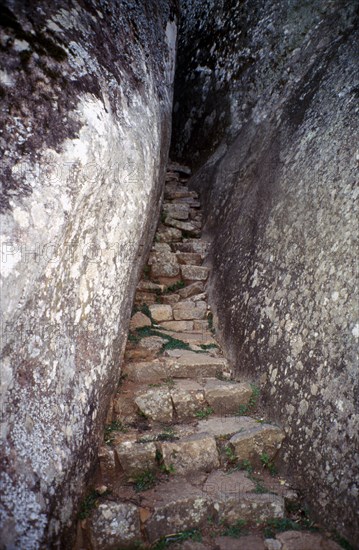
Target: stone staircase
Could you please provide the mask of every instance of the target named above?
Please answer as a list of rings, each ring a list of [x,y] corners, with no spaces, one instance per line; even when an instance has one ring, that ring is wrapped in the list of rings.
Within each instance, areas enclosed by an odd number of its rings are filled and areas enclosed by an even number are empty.
[[[203,264],[209,244],[201,238],[202,219],[198,195],[186,186],[189,169],[171,164],[168,169],[161,219],[147,265],[137,288],[121,379],[110,411],[103,444],[98,452],[99,464],[93,483],[94,490],[83,501],[78,528],[77,549],[96,550],[118,550],[128,548],[167,548],[232,550],[291,550],[340,549],[338,545],[321,534],[296,529],[310,524],[300,507],[297,492],[275,474],[275,459],[285,436],[281,428],[259,418],[256,412],[260,390],[256,385],[233,379],[232,370],[216,341],[212,315],[207,301],[206,284],[210,270]]]

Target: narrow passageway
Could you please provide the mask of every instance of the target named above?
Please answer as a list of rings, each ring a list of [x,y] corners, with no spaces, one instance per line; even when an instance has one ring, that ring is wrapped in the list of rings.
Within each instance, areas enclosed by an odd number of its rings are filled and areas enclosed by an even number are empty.
[[[200,197],[186,185],[191,170],[171,162],[168,167],[164,197],[158,228],[148,261],[138,284],[120,381],[109,412],[103,443],[99,449],[97,474],[91,481],[88,494],[82,504],[78,529],[77,549],[102,550],[133,548],[222,550],[239,549],[247,550],[317,548],[338,550],[337,544],[309,531],[313,524],[302,509],[299,494],[276,471],[276,457],[285,437],[283,430],[261,417],[260,388],[256,383],[234,379],[233,372],[218,343],[206,287],[210,271],[205,259],[210,243],[201,237],[202,219]]]

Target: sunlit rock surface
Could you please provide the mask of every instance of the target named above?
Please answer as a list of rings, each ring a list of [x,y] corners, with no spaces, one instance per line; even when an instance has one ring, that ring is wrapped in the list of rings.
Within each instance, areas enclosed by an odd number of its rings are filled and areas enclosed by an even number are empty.
[[[359,539],[358,492],[359,378],[357,364],[359,327],[357,294],[359,119],[358,92],[358,22],[355,2],[233,2],[228,10],[226,2],[184,1],[176,91],[173,150],[178,159],[187,159],[195,167],[208,160],[193,178],[193,187],[200,191],[206,207],[206,231],[212,237],[210,298],[218,319],[218,331],[238,371],[264,382],[264,396],[272,418],[285,425],[288,438],[282,458],[290,471],[295,473],[313,511],[356,545]]]
[[[155,231],[169,143],[176,32],[176,15],[170,0],[157,2],[69,2],[65,1],[26,3],[19,1],[2,2],[0,18],[1,69],[0,74],[0,135],[2,190],[1,244],[2,248],[1,279],[2,322],[1,409],[2,462],[1,467],[1,543],[4,548],[27,548],[57,547],[61,532],[66,549],[72,546],[67,530],[76,518],[76,501],[82,493],[84,475],[91,465],[101,433],[108,402],[116,384],[135,286]]]

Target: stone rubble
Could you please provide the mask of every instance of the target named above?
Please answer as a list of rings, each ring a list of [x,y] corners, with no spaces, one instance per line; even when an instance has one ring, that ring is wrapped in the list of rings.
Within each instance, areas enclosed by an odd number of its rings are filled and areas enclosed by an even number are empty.
[[[255,387],[246,381],[233,380],[232,367],[223,355],[215,337],[205,286],[210,273],[208,266],[203,264],[209,245],[200,235],[199,199],[197,193],[190,191],[184,181],[190,170],[172,163],[168,172],[161,219],[149,259],[137,288],[125,356],[125,364],[121,366],[121,380],[113,401],[106,440],[98,452],[99,465],[95,487],[102,487],[96,507],[80,525],[77,550],[105,550],[132,548],[156,548],[158,542],[169,540],[176,543],[176,535],[193,530],[202,531],[203,541],[184,540],[170,546],[191,550],[269,550],[306,550],[318,548],[339,549],[335,543],[316,533],[289,531],[275,535],[271,539],[257,532],[269,522],[286,520],[288,503],[293,507],[298,505],[298,494],[283,481],[273,478],[274,487],[263,487],[254,469],[272,468],[286,436],[281,428],[249,415],[255,405]],[[247,525],[240,538],[223,535],[223,526],[235,526],[242,521]],[[209,529],[213,529],[213,536],[207,536]]]

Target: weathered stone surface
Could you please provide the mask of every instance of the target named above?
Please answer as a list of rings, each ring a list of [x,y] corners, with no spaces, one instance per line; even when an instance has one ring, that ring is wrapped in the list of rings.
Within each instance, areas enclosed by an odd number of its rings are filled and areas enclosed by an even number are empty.
[[[213,357],[207,354],[202,354],[189,351],[184,351],[179,358],[167,359],[166,361],[169,366],[173,376],[181,378],[186,378],[193,377],[191,378],[206,377],[215,377],[218,373],[222,372],[228,368],[228,364],[226,360],[222,358]]]
[[[222,381],[215,379],[210,379],[206,381],[205,388],[205,398],[209,405],[213,408],[215,413],[219,415],[224,415],[239,413],[239,405],[247,405],[252,394],[252,389],[249,383],[237,383]]]
[[[159,322],[164,321],[171,320],[173,319],[172,308],[170,305],[154,304],[152,305],[151,305],[149,309],[150,309],[151,315],[155,321]]]
[[[208,320],[194,320],[194,330],[204,332],[202,331],[208,330]]]
[[[180,268],[182,276],[185,281],[205,281],[208,277],[209,270],[207,267],[203,266],[199,266],[181,265]]]
[[[207,306],[206,302],[202,301],[194,302],[188,301],[184,301],[186,302],[181,302],[177,304],[173,307],[173,316],[175,320],[183,320],[202,319],[205,317],[207,310]]]
[[[165,222],[165,224],[171,227],[174,227],[189,234],[191,236],[197,236],[199,233],[199,226],[196,222],[192,221],[181,221],[170,217],[166,217]]]
[[[220,3],[183,1],[183,30],[179,44],[173,144],[178,158],[184,153],[196,167],[211,154],[206,165],[194,175],[190,187],[200,191],[204,208],[206,233],[212,238],[210,301],[218,316],[221,341],[226,345],[231,360],[245,373],[256,378],[265,377],[264,398],[269,410],[286,428],[288,435],[284,460],[301,481],[301,486],[312,507],[346,538],[356,543],[359,539],[359,523],[353,512],[359,508],[358,486],[353,489],[353,480],[358,478],[356,459],[352,451],[357,439],[359,417],[356,394],[359,372],[357,368],[358,307],[356,302],[357,210],[357,178],[358,108],[355,94],[358,78],[358,23],[355,2],[302,2],[286,3],[245,1],[228,12]],[[200,37],[195,23],[201,18]]]
[[[115,453],[114,449],[106,445],[104,445],[99,448],[98,453],[98,457],[100,466],[101,474],[105,480],[113,478],[115,474],[116,470]]]
[[[281,550],[310,550],[314,549],[319,550],[341,550],[341,546],[333,541],[328,539],[317,533],[291,531],[287,531],[277,535],[276,538],[281,544]]]
[[[158,231],[156,234],[156,239],[160,242],[169,243],[178,242],[180,241],[182,237],[182,233],[180,230],[173,227],[162,226]]]
[[[178,220],[187,220],[189,216],[189,205],[188,205],[184,203],[180,203],[178,204],[174,203],[172,204],[166,204],[163,206],[163,210],[170,218]]]
[[[165,290],[165,286],[153,282],[149,280],[142,280],[138,283],[137,288],[137,290],[141,291],[154,292],[162,292]],[[171,251],[169,245],[164,245],[169,247],[168,248],[168,252],[170,253]],[[164,244],[165,243],[156,243],[157,248],[160,244]]]
[[[168,294],[160,297],[161,301],[163,304],[172,305],[176,304],[180,299],[180,296],[177,294]]]
[[[168,254],[156,253],[150,257],[149,262],[151,266],[151,278],[157,279],[163,277],[174,277],[178,275],[180,271],[180,267],[177,260],[177,255],[172,253]]]
[[[131,319],[130,324],[130,330],[134,331],[134,330],[148,326],[151,326],[151,321],[145,314],[141,312],[136,312]]]
[[[211,435],[203,434],[196,434],[185,437],[178,441],[168,442],[161,443],[161,449],[164,463],[168,468],[172,465],[178,474],[186,474],[195,471],[204,471],[208,472],[219,466],[219,457],[215,440]]]
[[[194,416],[195,412],[203,408],[204,404],[204,393],[202,385],[199,384],[192,380],[177,380],[175,386],[170,391],[176,415],[179,420],[185,419]]]
[[[91,515],[89,522],[89,534],[91,543],[94,550],[116,550],[119,548],[131,548],[135,542],[141,540],[140,521],[138,508],[134,505],[130,503],[119,503],[108,501],[100,504]]]
[[[151,442],[145,443],[140,443],[133,440],[129,439],[121,442],[116,445],[115,449],[118,459],[123,470],[128,477],[131,477],[149,470],[155,470],[157,465],[156,460],[156,448],[155,443]]]
[[[191,253],[177,252],[176,254],[179,264],[200,266],[202,263],[202,259],[201,254],[197,253]]]
[[[175,251],[194,253],[200,253],[203,259],[206,256],[210,246],[210,243],[199,239],[184,239],[182,242],[173,244],[173,247]]]
[[[239,498],[242,493],[247,493],[254,492],[255,488],[255,483],[249,479],[246,473],[242,471],[236,471],[231,473],[220,471],[215,471],[209,475],[203,487],[203,490],[216,501],[222,498],[222,494],[231,496],[234,498]]]
[[[202,420],[198,423],[197,432],[206,432],[216,437],[232,436],[237,433],[242,431],[247,430],[257,425],[254,419],[243,417],[234,416],[232,417],[218,417],[210,418],[206,420]]]
[[[130,381],[144,383],[149,382],[158,381],[164,378],[168,377],[169,370],[163,361],[157,360],[151,361],[144,361],[131,363],[127,363],[124,367],[124,372],[127,376]]]
[[[166,331],[166,334],[190,344],[198,345],[202,345],[217,344],[210,332],[180,332]]]
[[[217,537],[214,541],[218,548],[218,550],[266,550],[266,547],[262,538],[262,537],[254,535],[248,535],[246,536],[241,536],[240,538],[222,537]]]
[[[166,321],[161,323],[161,327],[162,327],[167,330],[172,331],[182,332],[183,331],[192,331],[193,329],[193,321]]]
[[[267,424],[257,423],[230,438],[230,443],[233,445],[236,456],[241,459],[258,460],[261,454],[266,453],[271,459],[275,456],[279,449],[285,437],[284,433],[279,427]]]
[[[113,405],[113,409],[114,419],[119,421],[126,425],[132,423],[138,419],[138,412],[133,400],[133,396],[124,394],[125,393],[119,393],[114,399]]]
[[[175,533],[194,528],[199,528],[207,522],[207,518],[213,513],[213,505],[200,489],[194,487],[182,479],[162,484],[157,488],[145,493],[142,505],[152,511],[151,515],[145,523],[145,530],[150,542],[152,542],[166,535]]]
[[[1,429],[2,545],[7,548],[59,547],[60,531],[66,538],[67,547],[73,546],[65,531],[76,516],[76,507],[84,488],[84,478],[92,464],[109,403],[120,373],[118,367],[124,347],[135,287],[156,228],[169,144],[176,34],[175,10],[171,2],[163,0],[155,8],[140,0],[134,10],[130,3],[71,3],[60,0],[56,2],[1,2],[1,51],[0,174],[2,182],[0,204],[4,216],[1,223],[2,262],[1,273],[2,340],[1,409],[3,413]]]
[[[144,304],[148,305],[152,304],[156,302],[156,294],[152,292],[149,292],[137,291],[135,295],[135,305],[139,306]]]
[[[196,282],[190,284],[179,290],[178,293],[180,297],[185,299],[195,295],[203,292],[204,288],[204,284],[200,281],[196,281]]]
[[[152,388],[154,389],[143,390],[135,396],[134,400],[140,411],[147,417],[155,421],[162,422],[169,422],[172,420],[173,412],[172,402],[168,388]]]

